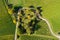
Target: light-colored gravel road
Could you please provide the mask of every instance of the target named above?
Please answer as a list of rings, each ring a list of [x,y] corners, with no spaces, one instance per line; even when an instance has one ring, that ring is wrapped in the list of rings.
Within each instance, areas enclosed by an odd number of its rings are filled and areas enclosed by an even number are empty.
[[[49,29],[52,35],[56,37],[60,40],[60,36],[55,34],[52,29],[50,24],[47,19],[44,18],[39,15],[41,14],[38,14],[39,18],[43,20],[47,23]]]

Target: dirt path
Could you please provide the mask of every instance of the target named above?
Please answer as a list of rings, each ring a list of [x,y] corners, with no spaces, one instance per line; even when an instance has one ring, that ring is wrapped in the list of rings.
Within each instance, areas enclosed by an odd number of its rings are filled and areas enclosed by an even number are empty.
[[[41,17],[40,14],[38,14],[39,18],[43,20],[47,23],[49,29],[52,35],[56,37],[60,40],[60,36],[55,34],[52,29],[50,24],[47,19]]]

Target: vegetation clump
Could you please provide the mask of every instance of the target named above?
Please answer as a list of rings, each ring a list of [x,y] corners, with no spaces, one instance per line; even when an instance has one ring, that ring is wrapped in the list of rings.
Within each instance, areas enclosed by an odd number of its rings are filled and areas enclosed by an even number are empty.
[[[24,34],[25,33],[29,34],[29,35],[34,33],[35,29],[35,26],[40,20],[39,21],[37,16],[39,15],[36,15],[38,13],[39,14],[40,11],[38,10],[41,8],[37,7],[35,10],[34,6],[29,6],[29,8],[24,8],[21,6],[15,6],[13,7],[11,3],[9,6],[8,4],[9,9],[8,7],[9,10],[8,11],[11,16],[12,14],[13,23],[16,24],[18,20],[19,22],[19,27],[18,25],[19,32],[20,34]],[[16,18],[20,17],[19,18],[19,19]]]
[[[19,28],[22,29],[20,27],[23,27],[22,31],[23,30],[26,34],[26,31],[28,35],[29,33],[29,35],[35,32],[33,31],[35,30],[34,27],[38,22],[36,21],[38,21],[35,14],[34,15],[34,11],[33,13],[30,9],[26,8],[28,9],[24,9],[19,11],[20,15],[20,22]]]

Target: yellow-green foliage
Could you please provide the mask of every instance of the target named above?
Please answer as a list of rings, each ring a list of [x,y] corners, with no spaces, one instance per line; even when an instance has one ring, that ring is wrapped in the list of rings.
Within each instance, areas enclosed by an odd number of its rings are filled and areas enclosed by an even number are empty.
[[[8,12],[11,16],[13,14],[13,10],[12,9],[8,9]]]

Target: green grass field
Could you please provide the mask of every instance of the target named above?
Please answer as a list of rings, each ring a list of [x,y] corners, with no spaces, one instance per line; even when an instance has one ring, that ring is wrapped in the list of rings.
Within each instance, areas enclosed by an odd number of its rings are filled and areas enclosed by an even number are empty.
[[[27,7],[31,5],[36,6],[34,7],[41,6],[43,11],[42,13],[43,17],[47,19],[50,23],[54,32],[54,33],[58,34],[56,33],[60,32],[60,20],[59,15],[60,11],[59,13],[60,5],[59,7],[60,3],[60,0],[56,1],[57,0],[9,0],[9,4],[10,3],[14,5],[22,6]],[[12,22],[10,15],[8,14],[4,5],[2,1],[2,0],[0,2],[1,3],[0,6],[0,35],[7,35],[5,34],[10,35],[12,34],[13,36],[15,31],[15,26]],[[41,29],[37,30],[34,34],[38,35],[36,34],[41,35],[48,36],[46,35],[51,36],[53,37],[49,31],[48,27],[47,27],[46,23],[45,23],[42,21],[39,23],[38,24],[38,25],[42,25]],[[28,36],[29,35],[25,36],[26,35],[20,37],[21,40],[45,40],[45,39],[48,40],[58,40],[54,37],[55,38],[48,38],[42,37]],[[43,22],[44,24],[43,26]],[[36,38],[37,39],[35,39],[35,38]]]
[[[17,40],[59,40],[51,36],[46,36],[42,35],[44,36],[38,35],[40,36],[33,35],[35,36],[31,35],[21,35],[21,37]]]
[[[2,35],[4,36],[0,36],[0,40],[15,40],[13,38],[15,37],[12,35]]]
[[[59,8],[60,7],[59,4],[60,4],[60,1],[58,0],[57,2],[56,0],[38,0],[36,1],[36,0],[20,0],[20,1],[19,0],[17,1],[16,2],[18,2],[19,1],[20,3],[15,4],[15,2],[12,2],[12,1],[8,1],[14,4],[14,5],[17,5],[17,4],[22,4],[22,6],[27,7],[31,5],[35,6],[36,8],[37,6],[41,6],[43,11],[42,13],[44,18],[46,18],[50,22],[53,31],[54,31],[54,33],[58,33],[60,31],[60,24],[59,23],[60,21],[59,22],[60,18],[59,18]],[[44,33],[48,28],[45,30],[45,28],[43,28],[40,30],[41,34],[44,34]],[[40,34],[39,32],[39,30],[36,32],[36,34]],[[43,32],[41,32],[43,30]],[[49,34],[48,32],[47,34]],[[43,23],[41,24],[42,25]],[[20,1],[22,1],[20,2]],[[13,0],[14,1],[14,0]],[[22,2],[22,3],[21,2]],[[44,29],[44,30],[43,30]],[[49,30],[48,30],[49,31]],[[46,34],[45,35],[46,35]]]
[[[13,6],[17,5],[15,6],[20,6],[21,5],[22,7],[22,2],[24,1],[20,0],[8,0],[8,3],[15,5]]]
[[[56,1],[58,0],[40,0],[40,3],[42,7],[43,11],[43,16],[44,18],[45,16],[46,20],[47,18],[50,23],[53,30],[56,34],[59,32],[60,32],[60,0]]]
[[[4,38],[4,35],[14,35],[15,31],[15,26],[12,22],[12,20],[10,16],[7,11],[7,9],[6,9],[4,4],[3,1],[4,0],[0,0],[0,36],[3,36]],[[1,37],[0,39],[1,40]],[[2,40],[3,40],[3,39],[2,38]]]

